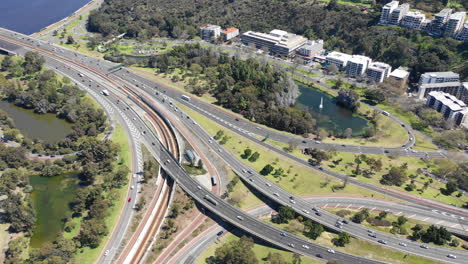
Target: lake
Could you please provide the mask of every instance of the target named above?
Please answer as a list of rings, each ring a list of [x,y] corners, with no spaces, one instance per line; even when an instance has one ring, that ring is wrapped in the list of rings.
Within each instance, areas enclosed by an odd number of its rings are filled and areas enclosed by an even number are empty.
[[[301,95],[298,97],[296,107],[306,110],[311,113],[313,118],[317,120],[318,126],[327,130],[328,131],[332,131],[340,133],[349,128],[351,128],[354,136],[361,134],[368,124],[367,120],[352,113],[352,111],[337,105],[334,98],[317,90],[309,88],[300,84],[299,85]],[[319,109],[321,98],[323,98],[323,108]]]
[[[72,131],[71,124],[62,119],[57,118],[55,114],[36,114],[31,110],[18,107],[13,104],[6,101],[0,101],[0,108],[8,114],[13,120],[15,125],[21,132],[24,135],[31,139],[36,138],[48,143],[54,143],[66,137]]]
[[[34,187],[31,196],[37,219],[33,235],[30,241],[30,245],[35,248],[41,247],[43,243],[54,241],[57,235],[62,231],[64,224],[62,220],[63,218],[70,217],[72,212],[69,207],[69,203],[73,201],[79,186],[78,174],[71,173],[53,177],[30,176],[30,184]]]
[[[27,34],[31,34],[36,32],[47,26],[56,22],[70,15],[90,1],[91,0],[1,0],[0,9],[0,27],[2,27],[22,33]]]

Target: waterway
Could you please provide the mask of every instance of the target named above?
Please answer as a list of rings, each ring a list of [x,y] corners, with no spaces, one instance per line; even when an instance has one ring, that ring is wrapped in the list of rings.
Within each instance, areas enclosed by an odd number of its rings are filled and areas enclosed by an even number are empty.
[[[30,182],[33,187],[33,191],[31,195],[37,219],[33,235],[31,238],[30,245],[35,248],[38,248],[46,242],[52,242],[62,230],[64,226],[62,219],[67,217],[71,217],[72,212],[71,211],[69,205],[74,199],[76,192],[79,187],[79,182],[78,175],[73,173],[52,177],[30,176]]]
[[[22,33],[27,34],[31,34],[70,15],[90,1],[91,0],[0,0],[0,27],[2,27]]]
[[[54,143],[66,137],[72,131],[71,124],[62,119],[57,118],[55,114],[36,114],[31,110],[22,108],[6,101],[0,101],[0,108],[8,114],[13,120],[16,126],[22,134],[31,139],[36,138],[48,143]]]
[[[368,125],[367,120],[356,115],[351,111],[336,104],[336,102],[334,98],[322,92],[299,84],[301,94],[297,100],[297,107],[309,111],[314,119],[316,119],[318,127],[326,129],[328,131],[332,131],[335,133],[343,133],[347,128],[351,128],[354,136],[360,135]],[[323,108],[319,109],[321,98],[323,98]]]

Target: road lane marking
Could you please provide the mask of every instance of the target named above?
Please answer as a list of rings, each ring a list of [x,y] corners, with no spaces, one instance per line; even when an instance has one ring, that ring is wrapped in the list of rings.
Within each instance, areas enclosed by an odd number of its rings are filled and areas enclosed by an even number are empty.
[[[347,209],[353,205],[351,204],[350,204],[345,208]]]
[[[359,210],[364,206],[361,206],[357,209]]]
[[[371,212],[377,208],[375,207],[370,210]]]
[[[401,211],[395,214],[398,216],[403,213]]]
[[[410,216],[407,217],[412,218],[416,215],[414,214]]]
[[[445,221],[443,220],[441,220],[437,222],[434,224],[438,225],[443,222]]]
[[[322,207],[325,208],[329,205],[327,204],[326,204]]]
[[[425,221],[430,218],[428,217],[425,218],[421,220],[424,221]]]
[[[334,207],[336,208],[341,204],[339,203]]]

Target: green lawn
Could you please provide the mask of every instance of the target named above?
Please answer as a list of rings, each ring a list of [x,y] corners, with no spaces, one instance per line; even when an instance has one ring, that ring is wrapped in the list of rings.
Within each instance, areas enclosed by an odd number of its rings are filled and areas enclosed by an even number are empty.
[[[398,167],[406,163],[408,164],[408,175],[418,175],[415,184],[417,187],[415,191],[408,192],[405,190],[406,184],[399,187],[397,186],[386,186],[386,188],[393,188],[405,193],[409,193],[418,196],[448,204],[451,204],[460,207],[468,200],[466,197],[458,198],[454,196],[446,196],[440,193],[440,191],[429,187],[421,194],[417,190],[423,187],[423,183],[430,179],[416,172],[418,168],[432,168],[435,166],[432,160],[430,161],[424,161],[418,158],[408,157],[393,157],[382,155],[366,154],[367,157],[381,159],[383,164],[381,172],[376,172],[369,178],[360,175],[355,178],[358,180],[376,185],[380,185],[379,181],[380,181],[382,175],[386,173],[390,168],[392,166]],[[323,166],[340,173],[348,175],[352,175],[356,165],[355,165],[354,161],[356,154],[350,153],[338,152],[332,159],[323,162]],[[333,164],[332,160],[344,159],[337,165]],[[364,162],[360,165],[362,169],[370,168]],[[437,187],[440,185],[435,181],[430,186]],[[410,180],[406,181],[409,185]]]
[[[104,237],[103,238],[100,244],[100,246],[94,249],[87,247],[77,253],[75,257],[76,263],[93,263],[96,261],[107,242],[110,236],[111,232],[114,228],[117,223],[118,218],[125,203],[128,190],[128,184],[119,189],[115,190],[115,193],[112,194],[115,195],[114,205],[109,209],[110,213],[104,220],[109,231],[109,234]],[[131,152],[129,144],[128,136],[125,131],[119,123],[112,137],[112,141],[120,145],[119,160],[114,163],[115,166],[119,166],[119,163],[126,165],[130,169],[132,168],[131,161]],[[130,178],[130,175],[127,177]]]
[[[439,148],[434,144],[420,134],[416,132],[417,133],[414,133],[416,141],[414,146],[413,148],[417,150],[426,151],[437,151]]]
[[[292,259],[293,253],[284,250],[278,249],[261,244],[254,244],[253,250],[257,258],[261,264],[269,264],[270,262],[263,259],[270,253],[278,253],[282,255],[284,259],[288,263],[292,263]],[[206,263],[206,258],[214,255],[216,248],[220,247],[223,244],[239,239],[240,238],[230,233],[228,233],[221,238],[218,243],[212,245],[202,252],[195,262],[197,264],[202,264]],[[316,259],[308,258],[303,256],[301,259],[303,264],[313,264],[326,263]]]
[[[299,196],[322,195],[334,193],[336,194],[347,195],[345,194],[367,197],[374,195],[375,198],[388,199],[388,197],[375,193],[363,188],[348,183],[346,189],[333,191],[332,186],[341,186],[342,182],[331,178],[324,174],[314,170],[307,166],[299,164],[280,155],[272,153],[265,148],[232,132],[221,127],[217,124],[203,116],[180,104],[178,106],[194,119],[211,135],[215,135],[217,131],[222,130],[231,139],[223,146],[241,160],[240,156],[247,147],[260,153],[260,158],[255,162],[243,161],[257,171],[260,171],[267,164],[272,164],[275,168],[282,167],[288,176],[275,178],[272,175],[266,176],[269,180],[279,185],[286,190]]]
[[[411,255],[366,241],[354,238],[351,238],[351,242],[344,247],[337,247],[332,244],[332,239],[337,237],[336,233],[324,232],[314,242],[320,245],[347,253],[375,260],[391,263],[400,263],[425,264],[442,263],[436,261],[413,255]],[[296,220],[290,221],[290,223],[295,222],[295,224],[276,224],[271,222],[271,218],[264,218],[263,221],[307,239],[302,233],[303,225]]]
[[[238,180],[240,181],[234,187],[232,192],[230,193],[228,198],[232,198],[237,199],[241,202],[238,202],[240,203],[233,205],[241,209],[248,210],[258,207],[264,204],[264,202],[250,191],[247,186],[246,186],[242,180]],[[229,168],[225,168],[228,172],[229,180],[231,180],[235,177],[239,177]]]
[[[431,225],[426,222],[421,221],[410,218],[406,218],[409,220],[401,226],[408,231],[408,235],[403,235],[393,234],[403,238],[407,238],[412,232],[411,228],[412,228],[417,224],[422,225],[423,229],[427,229]],[[385,233],[392,234],[390,231],[392,228],[392,226],[375,226],[364,220],[361,224],[365,226]],[[397,222],[398,216],[389,213],[384,219],[390,222]],[[325,208],[325,210],[335,214],[339,211],[343,210],[345,209],[334,208]],[[352,213],[343,218],[351,219],[353,215],[360,210],[352,210],[346,209],[345,210],[352,212]],[[371,219],[379,215],[379,211],[373,211],[369,213]],[[444,247],[463,250],[461,246],[464,243],[460,243],[459,247],[452,247],[446,244]],[[436,247],[441,247],[433,243],[429,243],[427,244]]]

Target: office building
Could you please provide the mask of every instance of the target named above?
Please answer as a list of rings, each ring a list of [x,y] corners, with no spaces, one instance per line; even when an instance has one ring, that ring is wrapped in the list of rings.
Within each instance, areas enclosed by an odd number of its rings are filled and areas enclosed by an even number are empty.
[[[373,62],[368,66],[367,71],[367,78],[371,81],[378,83],[380,83],[384,81],[390,74],[391,70],[391,66],[385,63],[379,62]]]
[[[456,39],[462,41],[468,42],[468,21],[466,22],[465,22],[460,32],[457,36]]]
[[[406,70],[406,68],[399,67],[390,73],[389,78],[390,79],[397,84],[399,84],[400,88],[405,88],[408,81],[410,73]]]
[[[423,23],[426,19],[425,15],[419,12],[417,12],[409,11],[402,19],[400,23],[401,26],[404,27],[412,29],[420,29]]]
[[[407,13],[409,10],[409,4],[406,3],[399,6],[391,13],[390,18],[388,22],[388,24],[393,25],[399,25],[399,24],[402,19]]]
[[[383,25],[387,25],[389,22],[390,17],[393,11],[398,7],[399,3],[399,1],[392,1],[388,3],[382,8],[381,16],[380,19],[379,24]]]
[[[268,34],[264,33],[249,31],[241,35],[241,40],[244,45],[254,45],[258,49],[267,49],[272,54],[276,55],[287,56],[306,43],[307,39],[304,37],[284,31],[275,29]]]
[[[353,55],[349,61],[348,62],[346,67],[346,71],[347,75],[351,77],[355,77],[363,75],[366,71],[369,65],[372,61],[371,58],[365,56],[359,55]]]
[[[297,50],[297,53],[305,57],[309,57],[311,58],[319,54],[323,51],[323,40],[309,40],[302,46]]]
[[[239,34],[239,29],[233,27],[225,29],[221,33],[222,38],[223,36],[224,41],[227,41],[233,38],[238,36]]]
[[[461,82],[460,88],[457,95],[457,98],[464,102],[468,104],[468,82],[463,82],[462,84]]]
[[[456,37],[463,27],[466,14],[465,12],[457,12],[453,14],[452,14],[448,20],[445,28],[445,32],[444,35],[450,37]]]
[[[210,40],[215,39],[219,37],[221,32],[221,27],[216,25],[212,25],[208,24],[209,25],[201,26],[200,27],[200,35],[201,39],[206,40]]]
[[[422,74],[420,77],[419,84],[442,83],[451,82],[458,82],[460,81],[459,74],[452,72],[429,72]]]
[[[446,8],[442,10],[437,14],[435,16],[431,23],[430,28],[430,33],[433,35],[437,36],[441,36],[444,31],[446,24],[449,19],[451,14],[452,14],[452,9],[448,8]]]
[[[457,96],[459,93],[460,86],[460,82],[445,82],[443,83],[428,83],[420,84],[419,87],[418,95],[418,99],[422,99],[426,98],[429,93],[433,91],[439,91],[451,94],[452,95]]]
[[[346,67],[348,62],[352,57],[353,56],[344,53],[333,51],[332,52],[327,55],[326,54],[325,60],[326,58],[326,64],[329,65],[334,64],[339,68],[337,69],[344,70]]]
[[[466,104],[452,95],[444,92],[433,91],[429,93],[427,98],[426,105],[441,113],[445,119],[449,119],[453,120],[455,125],[459,126],[467,123],[468,109],[466,106]]]

